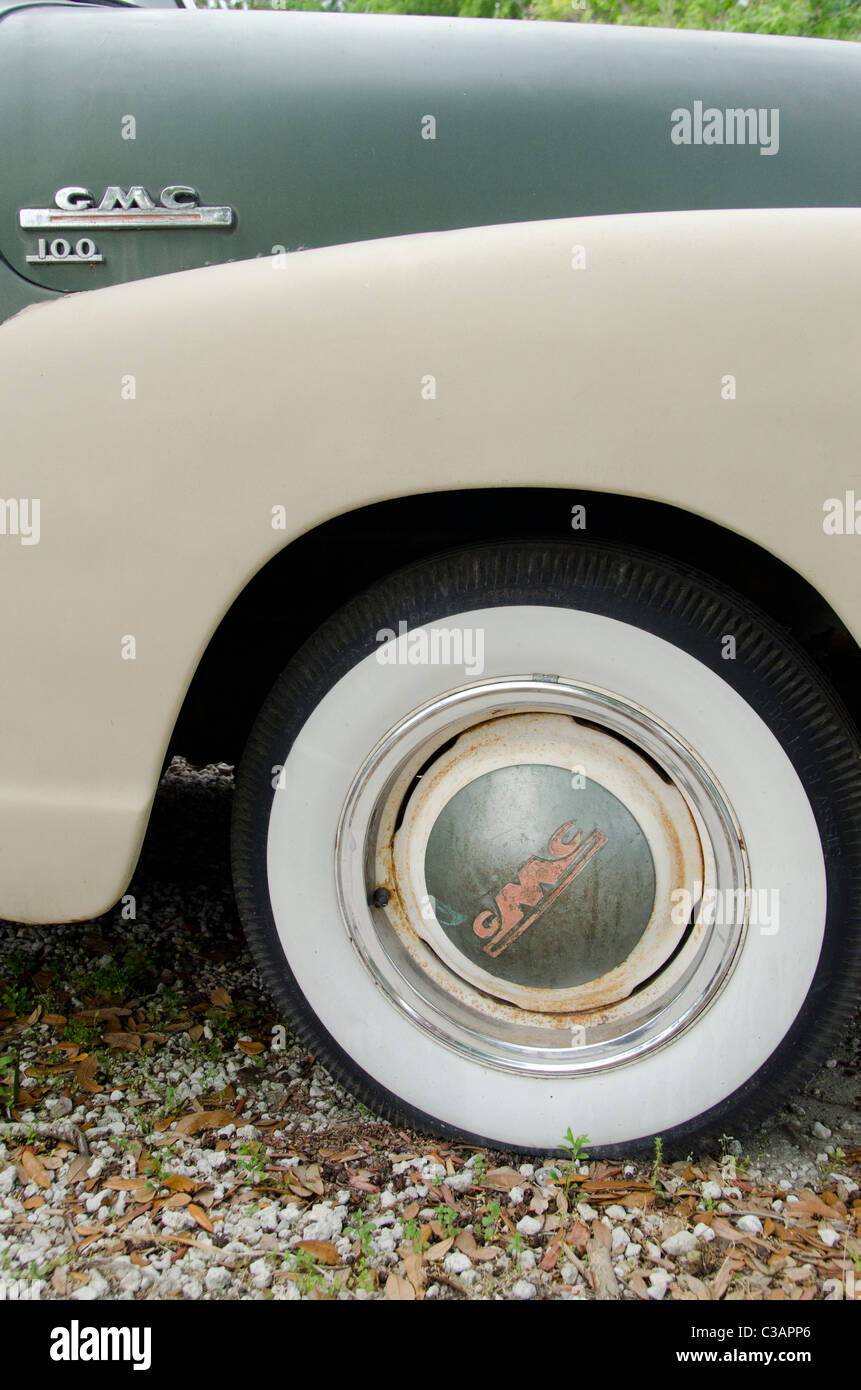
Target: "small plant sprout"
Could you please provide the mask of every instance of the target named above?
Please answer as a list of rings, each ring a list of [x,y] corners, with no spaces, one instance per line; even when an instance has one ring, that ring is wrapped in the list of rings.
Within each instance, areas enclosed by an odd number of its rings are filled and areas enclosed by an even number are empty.
[[[492,1242],[497,1233],[501,1217],[501,1204],[496,1198],[489,1202],[480,1219],[481,1228],[484,1239],[488,1245]]]
[[[652,1187],[656,1188],[659,1178],[659,1171],[663,1162],[663,1142],[661,1136],[656,1136],[654,1143],[654,1157],[652,1169],[651,1182]]]
[[[588,1135],[582,1134],[575,1137],[572,1133],[570,1125],[563,1139],[560,1143],[560,1147],[566,1152],[568,1163],[577,1164],[585,1154],[589,1142]]]
[[[435,1210],[435,1218],[444,1232],[444,1238],[453,1237],[457,1232],[457,1221],[456,1214],[448,1205],[443,1203],[437,1206]]]
[[[487,1172],[487,1161],[485,1155],[481,1153],[477,1153],[474,1157],[472,1169],[475,1182],[479,1186],[483,1185]]]

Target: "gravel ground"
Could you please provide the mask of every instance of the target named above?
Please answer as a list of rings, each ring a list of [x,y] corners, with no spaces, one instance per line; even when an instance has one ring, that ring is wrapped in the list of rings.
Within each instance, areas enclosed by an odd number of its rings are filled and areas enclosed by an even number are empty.
[[[197,771],[176,759],[164,779],[134,884],[134,919],[122,920],[123,906],[91,923],[43,928],[0,924],[0,1103],[12,1077],[8,1057],[18,1058],[20,1087],[8,1122],[0,1121],[0,1292],[50,1299],[591,1299],[838,1299],[861,1291],[861,1133],[858,1126],[859,1030],[792,1104],[760,1132],[725,1136],[720,1151],[692,1154],[685,1162],[616,1163],[505,1154],[444,1142],[377,1121],[282,1031],[242,942],[226,867],[232,772],[222,765]]]

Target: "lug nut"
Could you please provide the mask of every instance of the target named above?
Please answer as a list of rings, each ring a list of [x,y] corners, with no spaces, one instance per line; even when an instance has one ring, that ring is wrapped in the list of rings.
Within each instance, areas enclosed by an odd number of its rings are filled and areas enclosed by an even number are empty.
[[[374,892],[371,899],[372,904],[378,907],[385,907],[389,902],[391,895],[389,891],[384,887],[377,887]]]

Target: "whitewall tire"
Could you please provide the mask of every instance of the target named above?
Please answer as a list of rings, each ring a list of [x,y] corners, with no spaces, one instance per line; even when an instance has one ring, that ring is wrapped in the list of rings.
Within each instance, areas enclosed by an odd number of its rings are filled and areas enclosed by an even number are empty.
[[[242,920],[264,975],[295,1031],[332,1071],[379,1114],[521,1150],[551,1153],[569,1127],[603,1152],[663,1135],[667,1142],[747,1124],[781,1103],[825,1055],[847,1021],[858,974],[859,767],[853,731],[838,704],[800,651],[739,597],[667,561],[606,546],[484,546],[421,563],[384,581],[337,613],[290,662],[259,716],[238,779],[233,833],[235,882]]]

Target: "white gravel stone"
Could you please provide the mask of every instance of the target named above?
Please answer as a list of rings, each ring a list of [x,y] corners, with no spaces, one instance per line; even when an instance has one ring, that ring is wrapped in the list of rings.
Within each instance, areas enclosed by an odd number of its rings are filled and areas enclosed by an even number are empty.
[[[823,1223],[818,1228],[819,1239],[828,1247],[833,1247],[839,1243],[840,1237],[838,1233],[832,1228]]]
[[[512,1293],[514,1298],[520,1300],[529,1300],[535,1297],[537,1292],[535,1285],[528,1281],[520,1279],[516,1282],[513,1288]]]
[[[526,1237],[538,1234],[542,1230],[543,1222],[539,1219],[529,1215],[524,1215],[517,1223],[517,1230]]]
[[[276,1231],[278,1225],[280,1212],[278,1207],[275,1203],[270,1203],[259,1209],[256,1215],[258,1222],[264,1231],[272,1232]]]
[[[737,1228],[745,1233],[758,1234],[762,1233],[763,1227],[760,1218],[752,1214],[748,1214],[741,1217],[737,1223]]]
[[[707,1200],[718,1201],[722,1196],[722,1190],[719,1184],[712,1181],[703,1182],[701,1190],[703,1197]]]
[[[397,1205],[399,1199],[394,1193],[389,1190],[384,1190],[380,1195],[380,1202],[382,1210],[386,1210]]]
[[[109,1287],[105,1278],[98,1272],[91,1268],[89,1272],[89,1283],[73,1292],[70,1298],[80,1301],[95,1301],[106,1297],[109,1293]]]
[[[462,1172],[449,1176],[447,1180],[447,1184],[452,1191],[464,1191],[475,1182],[474,1175],[470,1172]]]
[[[711,1227],[705,1223],[701,1222],[695,1225],[693,1234],[697,1240],[702,1240],[707,1243],[715,1239],[715,1234]]]
[[[697,1237],[690,1231],[682,1230],[666,1238],[662,1243],[662,1249],[670,1256],[675,1258],[687,1255],[696,1247]]]
[[[598,1219],[598,1212],[587,1203],[581,1202],[575,1207],[580,1218],[585,1224]]]
[[[628,1213],[627,1209],[617,1204],[613,1204],[605,1208],[605,1214],[614,1221],[624,1221],[628,1219]]]
[[[472,1263],[465,1253],[458,1250],[453,1250],[446,1255],[443,1262],[444,1268],[446,1272],[452,1275],[460,1275],[472,1269]]]
[[[672,1280],[671,1275],[666,1271],[662,1269],[658,1269],[649,1275],[649,1280],[650,1286],[647,1292],[652,1299],[659,1300],[663,1299]]]
[[[168,1229],[177,1232],[196,1228],[196,1224],[184,1209],[162,1209],[160,1216],[162,1225]]]
[[[332,1208],[328,1203],[318,1203],[313,1205],[303,1226],[303,1238],[332,1242],[342,1233],[344,1212],[342,1208]]]
[[[611,1248],[615,1251],[620,1249],[624,1250],[629,1243],[628,1236],[625,1230],[621,1227],[616,1226],[613,1230],[612,1237],[612,1244]]]
[[[642,1248],[641,1244],[632,1242],[625,1247],[625,1258],[629,1260],[635,1259],[640,1255]]]
[[[6,1196],[11,1193],[17,1181],[17,1174],[14,1166],[11,1165],[0,1172],[0,1196]]]
[[[519,1252],[518,1257],[519,1267],[523,1270],[533,1270],[536,1266],[536,1258],[534,1253],[531,1249],[527,1248]]]
[[[524,1198],[524,1191],[522,1187],[518,1186],[513,1186],[509,1192],[509,1203],[513,1206],[517,1205],[523,1202]]]
[[[205,1287],[210,1292],[216,1292],[225,1289],[231,1282],[231,1272],[220,1266],[215,1266],[208,1271],[205,1277]]]
[[[94,1214],[98,1212],[101,1207],[110,1202],[112,1195],[112,1191],[104,1191],[102,1192],[89,1194],[86,1199],[85,1206],[87,1213]]]
[[[273,1275],[271,1265],[264,1259],[259,1259],[250,1263],[249,1270],[255,1288],[262,1290],[271,1287]]]
[[[832,1133],[831,1129],[822,1124],[820,1121],[815,1121],[811,1127],[811,1132],[816,1138],[823,1139],[827,1139],[831,1137]]]

